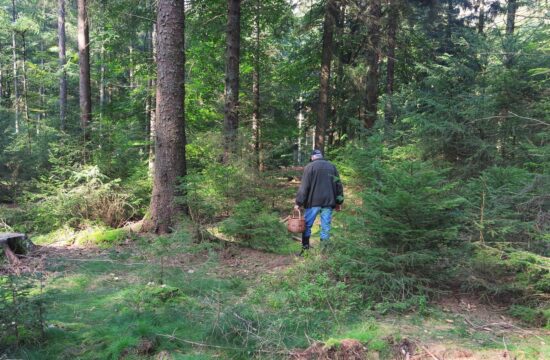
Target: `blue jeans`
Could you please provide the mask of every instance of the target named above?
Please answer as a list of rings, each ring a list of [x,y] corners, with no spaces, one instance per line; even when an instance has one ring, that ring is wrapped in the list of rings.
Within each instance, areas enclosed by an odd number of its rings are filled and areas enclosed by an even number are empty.
[[[311,229],[316,218],[320,212],[321,224],[321,228],[320,237],[321,241],[328,241],[330,236],[329,234],[331,227],[332,213],[333,209],[330,207],[314,207],[310,208],[306,208],[304,216],[305,220],[305,225],[306,227],[303,236],[308,237],[311,235]]]

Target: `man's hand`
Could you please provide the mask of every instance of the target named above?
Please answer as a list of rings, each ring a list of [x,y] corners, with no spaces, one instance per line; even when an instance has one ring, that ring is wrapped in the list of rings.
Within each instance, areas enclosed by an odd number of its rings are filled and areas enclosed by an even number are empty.
[[[298,211],[300,208],[300,206],[296,204],[294,206],[294,210]]]
[[[335,211],[338,212],[342,210],[342,206],[341,204],[337,204],[335,207]]]

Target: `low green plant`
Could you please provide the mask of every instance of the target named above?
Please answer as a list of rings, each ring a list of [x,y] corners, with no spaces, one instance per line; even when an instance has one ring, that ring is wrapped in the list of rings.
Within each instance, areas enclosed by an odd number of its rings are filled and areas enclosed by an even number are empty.
[[[276,215],[267,212],[264,205],[255,199],[249,199],[241,202],[235,207],[233,215],[221,223],[220,230],[225,234],[233,237],[245,245],[254,248],[269,250],[275,250],[283,244],[289,242],[287,231]]]
[[[0,347],[5,349],[14,348],[27,344],[37,345],[45,339],[45,326],[46,310],[44,306],[44,279],[41,273],[36,274],[10,275],[0,277]]]
[[[102,247],[108,247],[119,244],[127,238],[127,232],[123,229],[108,229],[101,227],[94,227],[82,231],[77,234],[75,238],[75,244],[83,246],[90,245],[94,245]]]
[[[547,256],[550,250],[549,241],[547,236],[550,225],[547,215],[549,208],[546,198],[550,190],[548,175],[534,174],[525,169],[514,167],[492,167],[482,172],[480,176],[471,179],[465,184],[464,189],[465,197],[469,200],[466,210],[469,226],[465,229],[471,240],[490,244],[497,243],[506,243],[510,246],[538,253]]]
[[[512,305],[508,311],[510,315],[520,319],[531,326],[544,327],[550,328],[550,308],[544,310],[538,309],[534,309],[529,307],[518,305]]]
[[[547,257],[542,256],[526,251],[522,251],[510,246],[493,247],[483,244],[476,244],[474,254],[470,261],[471,267],[468,271],[468,275],[462,285],[463,289],[475,293],[486,299],[502,303],[510,306],[510,314],[516,316],[533,325],[547,326],[549,320],[550,308],[548,304],[548,295],[550,291],[550,262]]]
[[[91,222],[101,223],[111,227],[121,227],[138,213],[133,204],[133,195],[121,186],[119,180],[110,180],[100,172],[97,166],[90,166],[71,171],[67,178],[54,179],[56,178],[45,179],[40,183],[41,191],[37,193],[27,193],[24,203],[23,212],[19,218],[13,219],[20,227],[24,227],[26,231],[44,234],[63,226],[76,228],[84,226]]]
[[[345,234],[336,229],[334,238],[335,250],[329,262],[338,278],[343,279],[354,289],[363,294],[363,300],[385,311],[404,311],[408,309],[422,309],[430,296],[439,288],[443,288],[451,282],[454,267],[467,252],[466,245],[458,234],[463,221],[463,208],[466,200],[458,194],[458,183],[447,180],[447,171],[436,167],[433,163],[418,159],[418,151],[410,146],[399,148],[387,149],[374,138],[363,151],[350,147],[351,152],[343,155],[347,164],[343,173],[356,178],[355,183],[367,184],[362,194],[360,206],[355,206],[353,212],[341,215]]]

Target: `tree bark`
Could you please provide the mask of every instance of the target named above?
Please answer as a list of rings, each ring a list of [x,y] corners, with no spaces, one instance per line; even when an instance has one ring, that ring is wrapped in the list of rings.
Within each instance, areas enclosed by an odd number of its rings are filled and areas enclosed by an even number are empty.
[[[36,133],[37,137],[40,133],[42,121],[47,115],[45,107],[45,85],[44,87],[45,79],[42,77],[40,77],[39,95],[40,99],[40,110],[37,115]],[[40,37],[40,69],[43,73],[45,70],[45,63],[44,56],[45,58],[44,45],[44,39]],[[41,30],[44,34],[47,32],[46,23],[46,4],[45,0],[42,4],[41,25]]]
[[[170,232],[181,209],[175,204],[175,198],[179,193],[178,188],[179,178],[186,175],[184,100],[185,95],[184,84],[185,73],[184,30],[185,15],[184,10],[184,0],[158,0],[157,11],[157,114],[154,173],[152,198],[150,208],[150,218],[145,223],[145,229],[161,234]]]
[[[447,8],[446,12],[447,22],[445,30],[446,46],[447,47],[446,52],[450,52],[453,47],[452,42],[452,32],[454,20],[454,7],[453,0],[447,0]]]
[[[155,96],[153,90],[156,86],[156,81],[153,75],[148,81],[148,88],[149,92],[148,97],[149,101],[148,120],[148,139],[149,143],[148,156],[148,162],[149,176],[153,177],[154,169],[155,149],[156,115]],[[156,53],[157,55],[156,46],[156,24],[153,24],[153,28],[149,40],[150,53],[151,52],[155,63],[157,62]]]
[[[24,31],[21,35],[22,41],[22,87],[23,95],[23,112],[24,118],[28,128],[30,135],[30,120],[28,106],[28,93],[27,84],[26,61],[26,51],[27,53],[26,44],[26,37]],[[29,140],[30,142],[30,137]]]
[[[65,65],[66,67],[66,42],[65,19],[65,0],[58,0],[58,39],[59,55],[58,53],[60,70],[59,87],[59,103],[60,125],[61,131],[65,130],[66,122],[67,100],[67,81]]]
[[[320,80],[318,112],[315,134],[315,148],[322,151],[324,154],[325,146],[325,139],[327,130],[328,122],[327,116],[328,110],[329,90],[333,42],[335,21],[337,9],[336,8],[336,0],[328,0],[326,4],[324,19],[322,45]]]
[[[477,29],[479,34],[483,34],[484,30],[485,18],[485,0],[478,0],[477,7],[478,5],[478,20]]]
[[[14,97],[13,104],[14,108],[15,132],[17,135],[19,132],[19,96],[17,82],[17,67],[16,36],[15,27],[12,31],[12,48],[13,70],[13,83],[14,91],[13,89]],[[12,21],[14,25],[17,19],[16,1],[12,0]]]
[[[225,90],[224,123],[224,147],[223,162],[227,164],[231,155],[236,153],[238,128],[239,84],[240,45],[240,0],[228,0],[228,16],[226,40],[226,67]]]
[[[90,72],[89,36],[89,26],[87,14],[87,0],[78,0],[78,40],[79,62],[79,97],[80,111],[81,127],[83,134],[84,141],[89,140],[90,136],[88,129],[88,127],[91,121],[92,113],[91,93]]]
[[[369,129],[373,127],[377,119],[378,91],[378,83],[379,73],[378,69],[379,57],[380,33],[381,7],[381,0],[372,0],[370,4],[368,12],[369,30],[367,56],[366,55],[368,68],[366,80],[366,104],[365,109],[366,111],[364,123],[365,128]]]
[[[3,71],[4,65],[0,60],[0,106],[4,105],[3,104],[5,92],[4,91],[4,75]],[[0,44],[0,52],[2,52],[3,48],[2,49],[2,44]]]
[[[29,113],[28,106],[28,96],[27,85],[26,62],[26,41],[25,34],[23,31],[22,36],[22,76],[23,104],[23,108],[24,112],[23,113],[25,121],[27,128],[27,138],[28,144],[27,144],[29,152],[32,152],[32,139]]]
[[[516,17],[517,4],[516,0],[508,0],[507,7],[507,12],[506,31],[506,35],[513,35],[515,28],[515,15]]]
[[[394,122],[393,103],[394,78],[395,70],[395,60],[396,37],[399,20],[399,10],[397,2],[399,0],[389,0],[388,21],[387,60],[386,89],[386,94],[387,98],[385,106],[385,122],[388,124]]]
[[[515,28],[515,21],[517,6],[516,0],[508,0],[507,7],[506,29],[505,36],[505,47],[504,64],[508,69],[512,65],[514,61],[513,48],[513,36]]]
[[[260,0],[256,0],[256,14],[254,22],[254,35],[255,41],[253,73],[252,76],[253,83],[252,90],[253,109],[252,114],[252,124],[253,146],[254,156],[257,168],[261,171],[260,152],[260,49],[260,17],[261,5]]]
[[[3,86],[3,67],[1,63],[0,64],[0,106],[3,102],[4,93]]]

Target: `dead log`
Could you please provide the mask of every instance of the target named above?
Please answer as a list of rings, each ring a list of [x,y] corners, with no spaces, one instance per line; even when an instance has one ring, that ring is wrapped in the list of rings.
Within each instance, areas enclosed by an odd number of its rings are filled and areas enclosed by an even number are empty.
[[[34,245],[26,235],[21,233],[0,233],[0,246],[4,249],[4,254],[11,265],[16,265],[20,263],[19,259],[16,255],[24,255],[30,252],[34,246]]]

